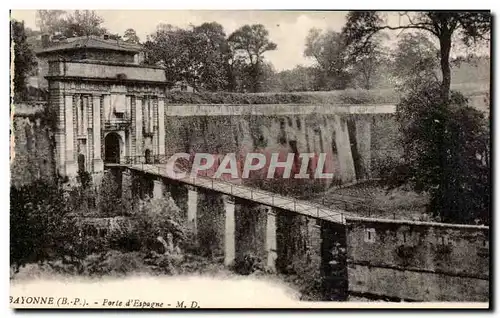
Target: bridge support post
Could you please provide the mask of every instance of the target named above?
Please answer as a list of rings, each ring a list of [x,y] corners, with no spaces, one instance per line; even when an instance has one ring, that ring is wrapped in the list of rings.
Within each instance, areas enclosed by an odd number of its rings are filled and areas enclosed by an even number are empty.
[[[198,189],[198,202],[199,204],[197,212],[197,232],[198,246],[202,254],[211,258],[223,261],[224,256],[225,224],[226,213],[224,203],[224,195],[213,191],[202,189]]]
[[[163,198],[164,190],[164,184],[162,180],[154,180],[153,183],[153,198],[158,199]]]
[[[321,248],[320,229],[316,224],[315,220],[306,216],[279,209],[276,209],[277,217],[277,252],[278,256],[276,266],[281,273],[293,272],[299,275],[307,275],[320,276],[320,265],[321,259],[320,252]]]
[[[266,213],[267,211],[266,228],[266,233],[265,244],[267,256],[266,264],[268,268],[272,271],[276,271],[277,248],[276,227],[276,214],[274,210],[270,207],[268,207]]]
[[[196,239],[197,236],[197,213],[198,197],[198,193],[195,187],[188,187],[187,210],[187,220],[189,227],[193,234]]]
[[[235,259],[235,205],[234,198],[228,196],[224,196],[225,218],[225,229],[224,252],[224,264],[227,266],[231,265]]]

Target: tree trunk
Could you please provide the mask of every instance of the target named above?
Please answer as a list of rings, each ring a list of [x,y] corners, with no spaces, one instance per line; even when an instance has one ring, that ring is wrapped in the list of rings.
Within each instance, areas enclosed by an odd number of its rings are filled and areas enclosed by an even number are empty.
[[[451,70],[449,58],[450,58],[451,44],[451,34],[444,34],[439,38],[440,46],[440,62],[442,74],[443,77],[441,86],[442,90],[442,96],[444,101],[448,103],[450,93],[451,85]]]
[[[256,93],[260,91],[260,81],[259,83],[260,77],[259,70],[260,66],[258,60],[252,67],[252,77],[253,83],[252,87],[253,93]]]

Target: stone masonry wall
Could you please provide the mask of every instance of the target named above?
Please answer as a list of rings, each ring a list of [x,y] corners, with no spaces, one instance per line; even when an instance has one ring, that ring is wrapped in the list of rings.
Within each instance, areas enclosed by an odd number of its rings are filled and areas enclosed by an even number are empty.
[[[367,294],[383,297],[425,301],[487,301],[489,297],[489,231],[487,227],[453,225],[383,220],[357,219],[347,219],[347,244],[349,287],[350,293]]]
[[[372,125],[372,129],[357,129],[352,136],[347,124],[347,116],[315,114],[299,115],[282,115],[187,116],[165,116],[165,148],[167,156],[180,152],[194,153],[201,152],[216,154],[236,153],[243,155],[249,152],[273,153],[277,152],[285,155],[289,153],[327,153],[326,171],[334,173],[334,179],[309,181],[297,180],[273,180],[273,185],[277,188],[290,189],[296,186],[302,190],[306,189],[305,184],[314,189],[323,189],[333,184],[350,182],[370,176],[377,177],[376,173],[364,172],[371,167],[378,167],[380,161],[386,161],[389,156],[397,157],[401,155],[396,143],[397,132],[395,128],[394,118],[382,115],[358,115]],[[353,157],[352,144],[355,140],[354,147],[359,147],[358,157]],[[254,175],[256,179],[265,179],[265,176]],[[243,180],[248,183],[256,181]],[[264,185],[254,184],[260,187]]]

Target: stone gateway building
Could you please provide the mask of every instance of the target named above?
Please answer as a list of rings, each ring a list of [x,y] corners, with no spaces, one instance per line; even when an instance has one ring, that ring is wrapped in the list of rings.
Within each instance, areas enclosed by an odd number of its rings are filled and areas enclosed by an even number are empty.
[[[49,94],[49,107],[57,116],[57,125],[55,135],[56,149],[55,160],[58,171],[62,176],[75,177],[80,169],[94,174],[103,172],[103,162],[117,163],[125,156],[142,155],[148,157],[165,153],[165,130],[158,127],[164,127],[164,95],[166,83],[164,71],[160,68],[139,65],[137,56],[139,51],[129,46],[124,46],[115,41],[102,41],[94,37],[90,37],[46,48],[36,54],[48,64],[46,76],[41,66],[41,76],[48,80]]]

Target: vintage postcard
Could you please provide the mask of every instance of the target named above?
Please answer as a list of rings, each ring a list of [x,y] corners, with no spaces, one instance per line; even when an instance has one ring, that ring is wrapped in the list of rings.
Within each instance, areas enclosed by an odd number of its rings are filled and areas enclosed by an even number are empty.
[[[10,201],[10,308],[196,309],[232,308],[490,308],[491,121],[490,117],[491,13],[487,11],[360,11],[58,10],[11,10]]]

